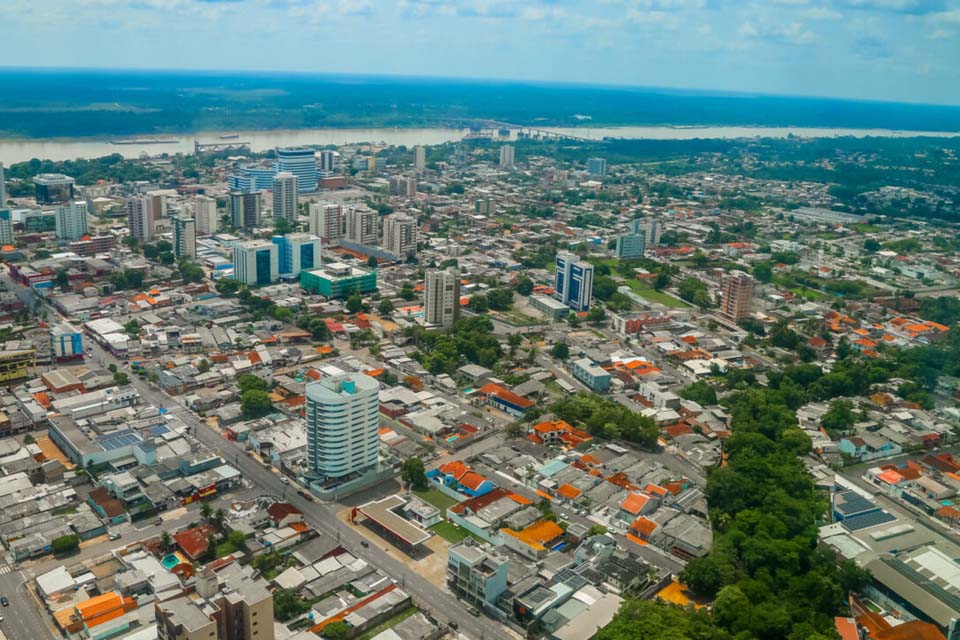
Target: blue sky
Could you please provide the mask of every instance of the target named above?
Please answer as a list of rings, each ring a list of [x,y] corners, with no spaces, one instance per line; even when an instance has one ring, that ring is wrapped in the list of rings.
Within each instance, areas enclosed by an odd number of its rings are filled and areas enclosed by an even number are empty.
[[[458,0],[0,0],[0,60],[7,66],[65,66],[188,69],[276,70],[498,78],[619,84],[960,104],[960,0]]]

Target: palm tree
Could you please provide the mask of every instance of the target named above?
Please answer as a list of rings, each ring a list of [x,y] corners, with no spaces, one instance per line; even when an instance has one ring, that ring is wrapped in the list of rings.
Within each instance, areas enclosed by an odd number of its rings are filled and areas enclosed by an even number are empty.
[[[201,508],[201,516],[206,520],[210,520],[211,516],[213,513],[213,509],[211,505],[207,502],[203,502]]]
[[[160,540],[161,547],[164,552],[168,552],[172,545],[172,539],[168,531],[163,531],[161,535]]]
[[[226,515],[224,509],[219,508],[214,512],[212,520],[218,531],[222,532],[224,529],[224,524]]]

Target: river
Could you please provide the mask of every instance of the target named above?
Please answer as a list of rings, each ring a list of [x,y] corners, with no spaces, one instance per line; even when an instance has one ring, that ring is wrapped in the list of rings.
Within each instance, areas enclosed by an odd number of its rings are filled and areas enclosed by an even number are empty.
[[[172,142],[161,144],[110,144],[107,138],[0,139],[0,161],[7,165],[35,158],[54,160],[88,159],[118,153],[128,158],[138,158],[143,152],[151,155],[183,153],[192,153],[195,139],[203,143],[248,142],[254,151],[261,151],[280,146],[343,144],[366,142],[409,146],[419,144],[432,145],[461,139],[466,132],[458,129],[432,128],[375,128],[363,129],[349,128],[345,129],[302,129],[294,130],[207,132],[188,134],[145,134],[138,136],[117,136],[126,139],[158,138]],[[715,126],[693,127],[646,126],[584,128],[543,128],[547,130],[598,140],[607,137],[638,139],[670,139],[775,137],[782,138],[791,135],[803,137],[865,136],[899,137],[919,136],[952,137],[960,136],[960,132],[925,132],[876,129],[845,129],[829,128]],[[220,136],[239,136],[227,140]]]

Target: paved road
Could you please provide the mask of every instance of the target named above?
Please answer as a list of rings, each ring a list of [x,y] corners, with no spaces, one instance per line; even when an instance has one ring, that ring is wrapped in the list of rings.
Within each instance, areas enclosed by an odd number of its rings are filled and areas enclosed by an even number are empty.
[[[27,591],[26,578],[20,571],[15,570],[12,566],[0,564],[0,596],[5,596],[9,601],[9,606],[0,608],[0,614],[3,618],[0,628],[10,640],[30,640],[36,638],[50,637],[51,632],[38,611],[36,602],[31,594]]]
[[[181,405],[176,398],[170,397],[137,376],[131,375],[131,383],[139,392],[144,403],[165,407],[184,422],[201,442],[211,449],[218,450],[225,459],[238,468],[244,478],[265,493],[281,496],[304,512],[306,522],[322,534],[337,537],[342,545],[354,555],[362,558],[403,584],[404,588],[422,608],[427,609],[434,618],[442,622],[457,622],[461,633],[477,640],[507,640],[512,638],[500,624],[486,617],[475,617],[468,614],[463,604],[452,595],[441,590],[420,576],[411,572],[400,562],[377,546],[362,547],[361,542],[364,538],[351,527],[340,523],[334,515],[340,506],[333,504],[328,505],[305,500],[280,481],[279,476],[251,458],[242,445],[226,439],[202,422],[190,411]],[[116,358],[91,340],[87,340],[94,358],[122,366]],[[397,549],[391,547],[390,554],[400,553]]]

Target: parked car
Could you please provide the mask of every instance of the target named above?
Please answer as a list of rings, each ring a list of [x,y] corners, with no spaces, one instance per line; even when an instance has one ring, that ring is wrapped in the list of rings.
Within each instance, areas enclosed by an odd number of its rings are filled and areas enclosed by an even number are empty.
[[[0,596],[0,604],[5,607],[9,605],[9,601],[6,596],[2,596],[1,598]]]

